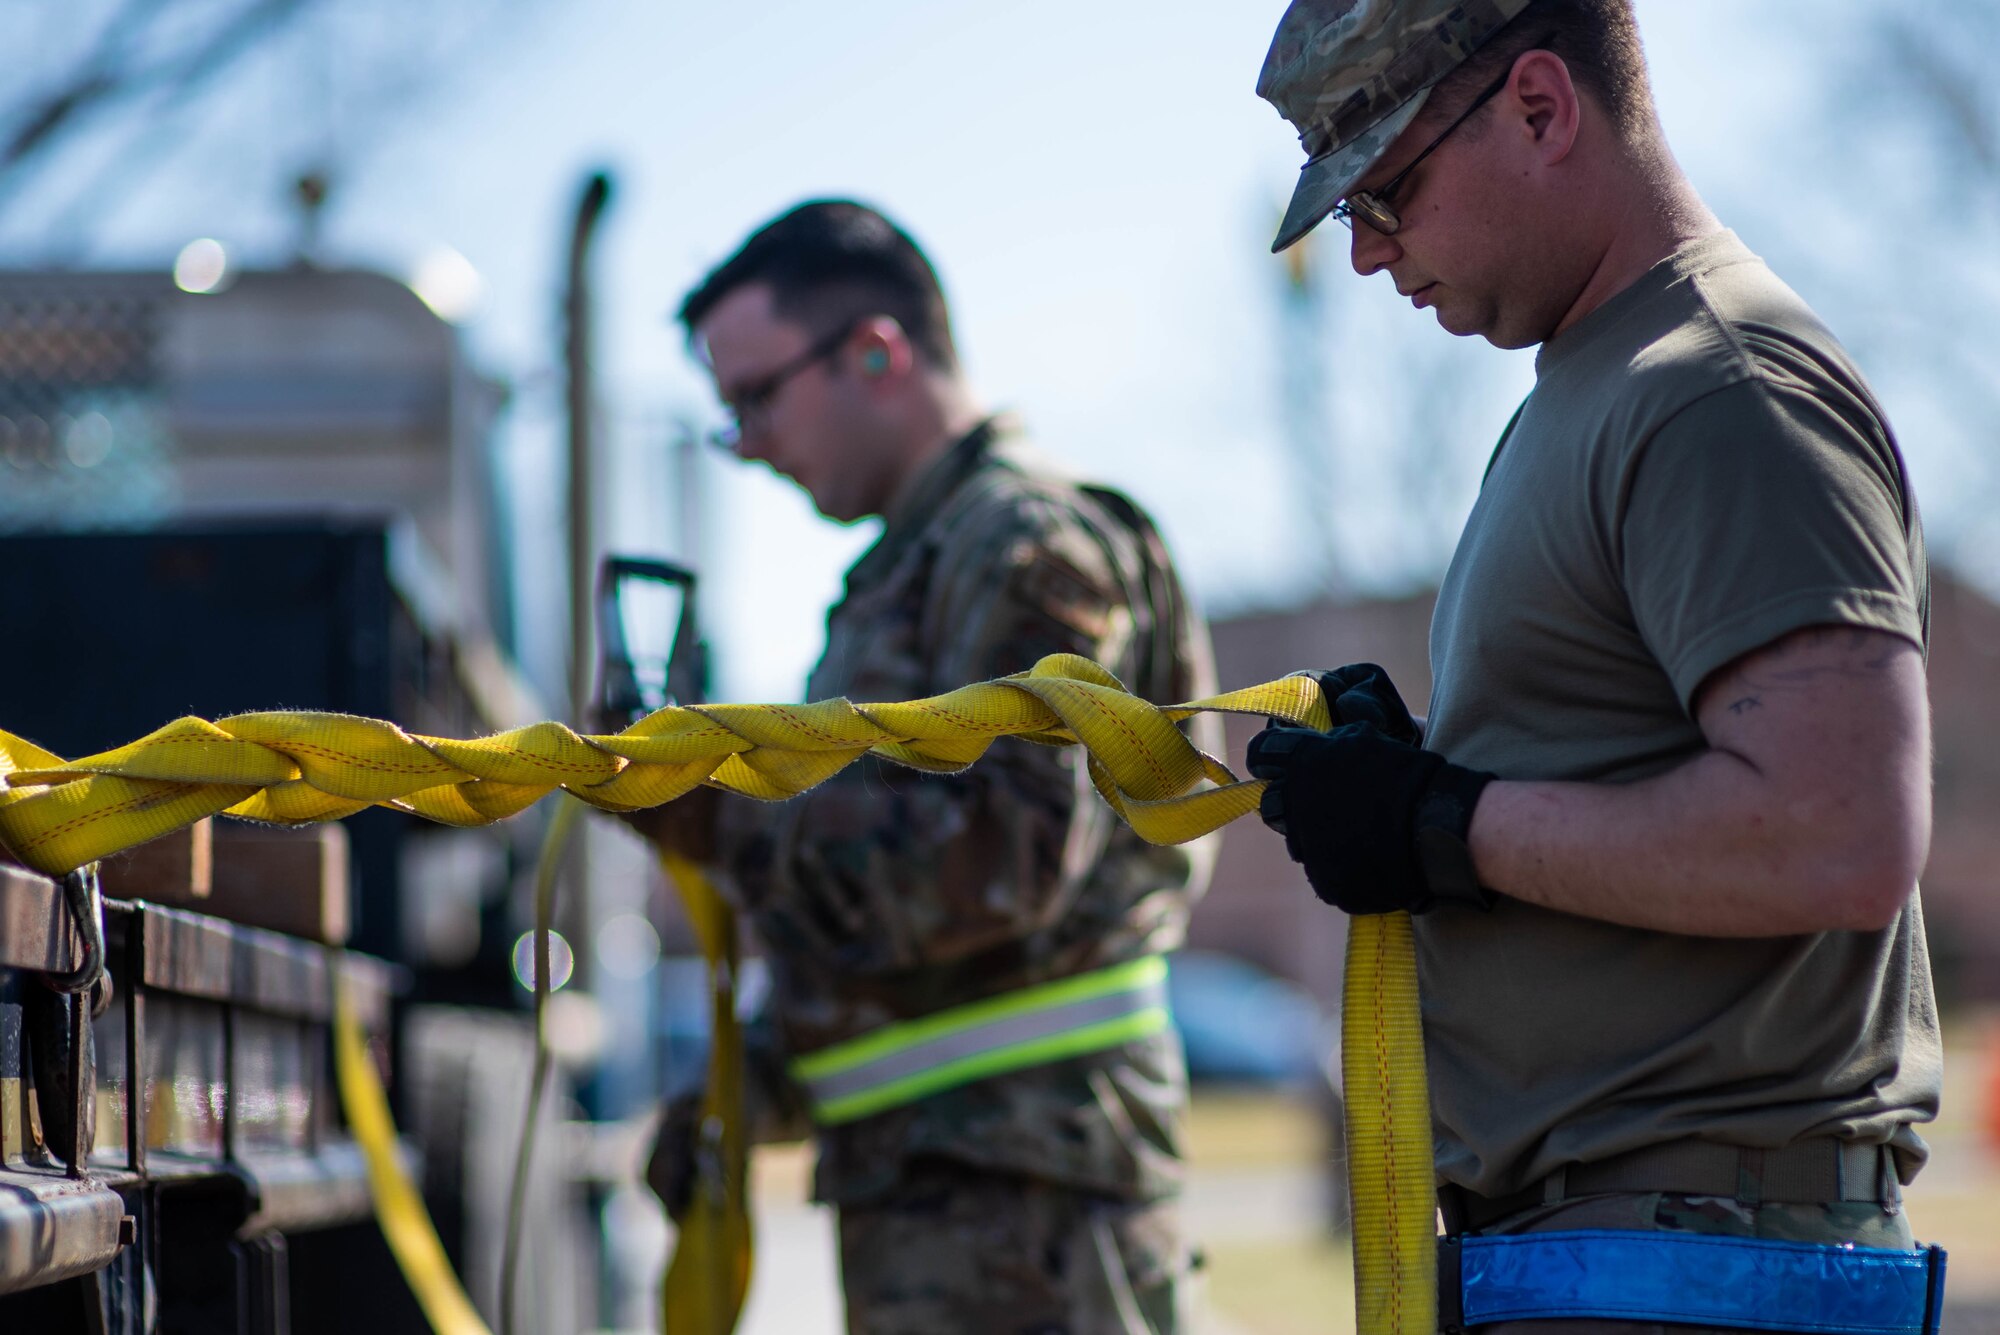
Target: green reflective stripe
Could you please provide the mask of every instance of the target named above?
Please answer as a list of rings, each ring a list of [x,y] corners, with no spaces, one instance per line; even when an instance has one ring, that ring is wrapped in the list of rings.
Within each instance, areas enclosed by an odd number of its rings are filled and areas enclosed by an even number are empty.
[[[919,1019],[895,1023],[854,1039],[802,1056],[790,1064],[793,1075],[805,1083],[837,1074],[912,1046],[997,1020],[1163,982],[1168,971],[1164,956],[1149,957],[955,1007]]]
[[[1163,981],[1001,1017],[912,1044],[835,1074],[819,1076],[806,1083],[811,1100],[820,1106],[833,1103],[981,1054],[1018,1049],[1060,1035],[1128,1017],[1148,1008],[1167,1005],[1167,990]]]
[[[805,1089],[816,1120],[825,1125],[854,1120],[970,1082],[1113,1047],[1164,1031],[1170,1024],[1166,993],[1167,964],[1163,957],[1151,956],[952,1008],[919,1019],[897,1023],[793,1061],[789,1072]]]
[[[1123,1017],[1014,1046],[964,1057],[898,1080],[815,1106],[814,1117],[822,1125],[840,1124],[921,1099],[933,1093],[981,1079],[1113,1047],[1164,1031],[1170,1023],[1167,1008],[1155,1005]]]

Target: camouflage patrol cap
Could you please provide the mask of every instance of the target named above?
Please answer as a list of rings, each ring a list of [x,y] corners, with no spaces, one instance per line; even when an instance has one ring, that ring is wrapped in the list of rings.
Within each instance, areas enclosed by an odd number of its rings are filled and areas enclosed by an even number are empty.
[[[1294,0],[1280,22],[1258,80],[1257,92],[1297,128],[1308,158],[1272,249],[1277,252],[1299,240],[1327,215],[1416,116],[1432,88],[1532,0]]]

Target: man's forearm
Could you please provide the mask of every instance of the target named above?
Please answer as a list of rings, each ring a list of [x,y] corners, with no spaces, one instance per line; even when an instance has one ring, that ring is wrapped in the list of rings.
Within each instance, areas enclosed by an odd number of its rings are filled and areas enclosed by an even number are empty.
[[[1497,782],[1488,786],[1472,821],[1470,845],[1482,883],[1508,896],[1576,914],[1648,929],[1704,936],[1760,936],[1880,928],[1901,902],[1892,888],[1901,871],[1856,845],[1855,832],[1877,828],[1881,813],[1853,810],[1837,784],[1805,799],[1779,792],[1742,757],[1712,750],[1664,775],[1631,784]],[[1900,892],[1914,888],[1913,869]]]

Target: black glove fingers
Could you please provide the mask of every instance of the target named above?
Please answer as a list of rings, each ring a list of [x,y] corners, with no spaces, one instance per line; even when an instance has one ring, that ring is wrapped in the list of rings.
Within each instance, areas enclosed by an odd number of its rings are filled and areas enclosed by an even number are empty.
[[[1268,779],[1268,785],[1260,800],[1259,816],[1268,827],[1279,834],[1288,836],[1289,829],[1285,804],[1286,786],[1281,778]]]
[[[1289,771],[1301,748],[1322,735],[1311,729],[1292,726],[1272,726],[1261,731],[1253,737],[1246,751],[1246,765],[1253,778],[1280,779]]]
[[[1317,678],[1338,726],[1350,723],[1369,723],[1394,740],[1411,745],[1420,745],[1420,734],[1413,717],[1384,669],[1374,663],[1356,663],[1318,674]]]
[[[647,1184],[661,1201],[671,1219],[679,1221],[692,1203],[697,1173],[697,1143],[701,1119],[702,1102],[699,1092],[689,1092],[668,1100],[655,1135],[655,1142],[645,1170]]]
[[[1392,712],[1373,691],[1361,687],[1345,691],[1335,702],[1335,713],[1341,724],[1368,723],[1390,737],[1398,736],[1397,722]]]

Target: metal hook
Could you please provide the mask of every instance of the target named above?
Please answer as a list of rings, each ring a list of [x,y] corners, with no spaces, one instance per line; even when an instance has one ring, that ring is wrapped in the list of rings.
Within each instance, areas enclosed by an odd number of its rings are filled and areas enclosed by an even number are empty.
[[[90,1052],[91,1022],[110,1002],[110,979],[107,970],[101,887],[96,862],[64,874],[60,883],[80,944],[80,960],[75,970],[41,974],[44,984],[66,998],[62,1003],[67,1045],[67,1100],[56,1100],[54,1088],[41,1090],[45,1120],[65,1101],[67,1105],[68,1146],[56,1152],[65,1160],[69,1178],[82,1180],[88,1176],[88,1159],[94,1134],[94,1064]]]
[[[77,968],[67,973],[43,974],[44,982],[56,991],[73,994],[86,992],[94,987],[105,974],[105,953],[102,902],[97,863],[93,862],[64,875],[61,882],[65,898],[82,944],[82,959]]]

